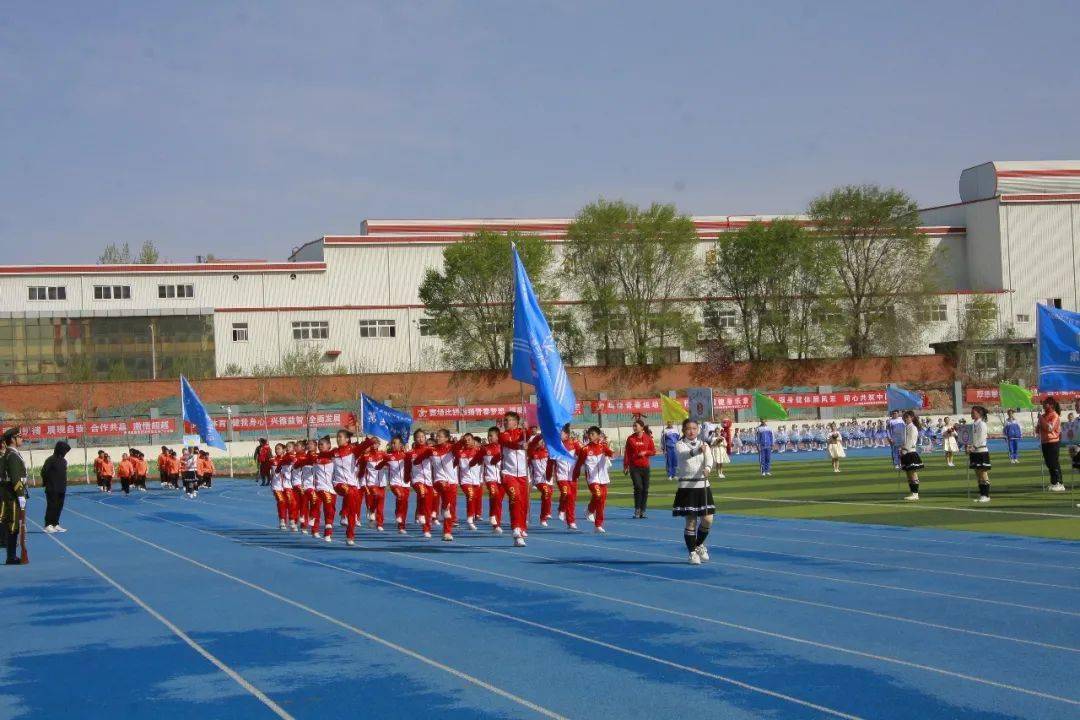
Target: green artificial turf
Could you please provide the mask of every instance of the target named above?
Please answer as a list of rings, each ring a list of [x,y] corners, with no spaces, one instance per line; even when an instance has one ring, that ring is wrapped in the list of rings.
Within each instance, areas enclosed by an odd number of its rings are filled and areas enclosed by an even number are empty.
[[[927,466],[921,473],[920,501],[908,503],[900,499],[909,493],[901,474],[892,469],[888,458],[844,459],[841,474],[833,474],[829,460],[821,455],[806,460],[773,462],[773,477],[761,478],[757,463],[741,463],[725,467],[726,480],[711,479],[718,513],[942,528],[1080,540],[1080,487],[1073,491],[1073,477],[1066,466],[1065,483],[1071,489],[1065,493],[1047,493],[1045,470],[1040,477],[1041,458],[1030,453],[1017,466],[997,459],[991,474],[992,503],[976,505],[977,488],[973,472],[966,469],[966,456],[957,455],[957,468],[947,468],[940,453],[924,457]],[[653,469],[649,505],[652,513],[669,511],[676,484],[667,481],[662,470]],[[632,487],[622,472],[615,472],[609,492],[610,504],[632,506]]]

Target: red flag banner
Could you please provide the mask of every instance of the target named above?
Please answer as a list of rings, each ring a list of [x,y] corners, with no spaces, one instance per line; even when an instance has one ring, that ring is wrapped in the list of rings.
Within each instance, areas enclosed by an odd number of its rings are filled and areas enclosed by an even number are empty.
[[[996,405],[1000,400],[1000,392],[998,387],[976,388],[967,387],[964,392],[964,399],[967,404],[987,404]],[[1046,393],[1039,393],[1038,389],[1034,387],[1027,388],[1033,395],[1033,401],[1037,402],[1046,395],[1051,395],[1060,401],[1074,400],[1080,398],[1080,391],[1073,391]]]

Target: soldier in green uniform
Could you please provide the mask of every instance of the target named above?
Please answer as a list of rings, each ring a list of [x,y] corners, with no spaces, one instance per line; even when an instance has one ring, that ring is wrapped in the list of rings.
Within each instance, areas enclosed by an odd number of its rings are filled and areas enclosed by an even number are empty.
[[[21,525],[25,520],[25,509],[28,497],[26,468],[18,448],[21,443],[18,427],[7,430],[3,435],[0,459],[0,543],[6,550],[6,565],[19,564],[16,553]]]

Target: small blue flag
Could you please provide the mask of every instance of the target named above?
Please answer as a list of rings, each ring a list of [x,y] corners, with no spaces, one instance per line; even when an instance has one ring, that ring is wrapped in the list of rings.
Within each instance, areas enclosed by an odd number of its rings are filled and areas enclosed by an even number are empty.
[[[889,413],[895,410],[901,411],[908,410],[920,410],[923,406],[923,397],[921,393],[907,390],[895,385],[887,385],[886,390],[888,409]]]
[[[1038,375],[1038,390],[1043,393],[1080,390],[1080,313],[1050,307],[1042,304],[1037,304]]]
[[[201,441],[211,446],[222,450],[226,450],[226,445],[216,428],[213,421],[205,407],[185,376],[180,376],[180,383],[183,420],[195,427],[197,431]]]
[[[513,348],[511,374],[513,378],[536,387],[537,415],[542,435],[549,453],[564,458],[573,458],[564,447],[561,438],[562,427],[571,421],[576,404],[576,399],[547,321],[543,314],[534,290],[515,245],[513,252],[515,284]]]
[[[411,431],[412,419],[410,415],[378,402],[365,394],[361,394],[359,416],[361,433],[377,437],[388,442],[395,436],[399,436],[406,444]]]

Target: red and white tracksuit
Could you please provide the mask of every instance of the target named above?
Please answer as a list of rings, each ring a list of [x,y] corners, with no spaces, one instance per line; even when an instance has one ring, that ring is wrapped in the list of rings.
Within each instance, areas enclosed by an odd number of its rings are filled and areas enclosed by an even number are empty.
[[[308,523],[308,500],[303,489],[303,469],[309,460],[306,451],[298,451],[293,453],[293,458],[290,467],[289,477],[292,490],[293,501],[295,505],[295,514],[297,523],[302,527],[306,527]]]
[[[605,442],[590,442],[578,450],[573,475],[575,481],[580,477],[581,471],[585,471],[586,479],[591,495],[589,506],[589,512],[594,514],[594,523],[597,528],[603,527],[605,509],[608,484],[610,483],[609,473],[613,451]]]
[[[487,488],[489,499],[489,520],[494,527],[502,524],[503,499],[505,492],[501,482],[501,446],[497,443],[486,443],[482,448],[481,474],[483,483]]]
[[[335,492],[342,497],[342,512],[346,520],[346,538],[351,540],[355,538],[355,531],[360,505],[360,492],[356,469],[356,460],[353,443],[332,449],[333,463],[333,484]]]
[[[388,485],[395,498],[395,517],[399,531],[406,528],[410,490],[410,476],[406,451],[386,452],[380,465],[385,472]]]
[[[416,522],[423,528],[424,532],[430,532],[433,509],[437,504],[434,496],[433,479],[433,468],[431,447],[426,445],[419,446],[415,445],[407,454],[407,465],[410,483],[417,496]]]
[[[578,487],[578,483],[573,474],[574,461],[565,458],[549,457],[547,472],[549,477],[556,483],[559,490],[559,498],[558,511],[564,515],[567,525],[576,524],[576,498]],[[581,448],[581,444],[575,440],[564,440],[564,447],[576,457],[577,451]]]
[[[366,438],[357,443],[351,443],[346,446],[350,451],[354,460],[354,476],[357,480],[355,484],[356,489],[355,508],[356,514],[358,521],[361,516],[363,508],[363,503],[366,495],[365,488],[359,477],[363,469],[359,467],[361,458],[377,441],[373,438]],[[343,504],[341,515],[348,522],[346,509]]]
[[[312,485],[311,496],[313,500],[311,511],[312,519],[311,530],[312,536],[318,536],[320,527],[320,509],[324,527],[325,537],[332,537],[335,515],[336,493],[334,489],[334,454],[332,450],[324,450],[315,454],[314,461],[311,467],[311,481]]]
[[[527,532],[529,501],[529,489],[527,479],[528,472],[526,450],[528,437],[525,430],[520,428],[499,432],[499,443],[501,450],[501,483],[509,502],[511,528],[516,536]]]
[[[546,522],[552,515],[552,502],[554,486],[548,472],[549,456],[547,448],[534,445],[528,449],[529,461],[529,476],[531,485],[539,491],[541,503],[540,512],[540,522]]]
[[[482,448],[474,446],[461,448],[457,453],[458,465],[458,478],[461,489],[466,499],[466,517],[471,523],[481,520],[483,493],[482,475],[483,471],[482,465],[483,453]]]
[[[451,443],[439,443],[432,447],[432,458],[434,478],[434,484],[440,500],[439,505],[439,511],[443,524],[443,534],[452,534],[453,527],[457,521],[458,478],[457,463],[457,455],[458,445]]]
[[[276,503],[279,522],[287,524],[290,520],[291,494],[291,486],[288,481],[288,477],[283,471],[286,457],[284,453],[271,458],[271,487]]]
[[[374,522],[377,529],[382,529],[384,524],[385,496],[387,483],[386,472],[383,468],[383,464],[386,454],[379,450],[370,450],[362,456],[363,477],[362,482],[365,489],[366,499],[366,506],[369,517],[374,516]]]

